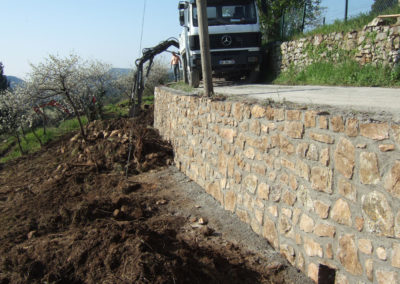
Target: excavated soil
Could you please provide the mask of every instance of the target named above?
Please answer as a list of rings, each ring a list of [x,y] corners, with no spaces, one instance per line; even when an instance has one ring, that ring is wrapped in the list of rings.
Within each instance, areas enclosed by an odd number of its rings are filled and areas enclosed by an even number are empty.
[[[151,113],[136,120],[122,119],[93,122],[88,127],[88,140],[83,140],[77,135],[70,135],[48,145],[40,152],[0,166],[0,283],[260,283],[308,283],[309,279],[291,267],[268,247],[266,241],[260,239],[235,217],[219,208],[217,204],[192,182],[186,179],[173,167],[169,166],[172,160],[172,148],[160,139],[155,130],[150,127],[152,119]],[[127,167],[127,158],[130,151],[131,157]],[[129,175],[125,179],[126,169]]]

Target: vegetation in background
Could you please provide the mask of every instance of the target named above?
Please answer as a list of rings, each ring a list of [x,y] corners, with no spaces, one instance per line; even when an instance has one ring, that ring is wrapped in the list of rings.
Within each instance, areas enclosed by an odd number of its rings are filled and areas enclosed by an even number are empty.
[[[1,61],[0,63],[0,92],[5,90],[9,87],[9,83],[6,76],[4,74],[4,67]]]
[[[311,29],[321,24],[322,22],[322,13],[323,9],[321,6],[321,0],[304,0],[300,1],[296,0],[257,0],[259,6],[261,11],[260,15],[261,27],[265,42],[269,42],[283,39],[294,34],[298,34],[304,29]],[[303,25],[303,19],[304,13],[305,11],[304,26]]]
[[[0,158],[0,164],[16,158],[22,156],[22,154],[33,153],[37,151],[44,145],[51,141],[71,132],[79,130],[79,123],[76,117],[62,122],[56,127],[50,127],[44,132],[43,128],[35,130],[34,134],[32,130],[24,135],[20,132],[22,153],[20,147],[15,147],[11,148],[9,152],[5,156]],[[16,139],[11,136],[6,139],[0,142],[0,153],[1,149],[5,149],[14,143]],[[88,121],[86,117],[82,116],[81,120],[84,125],[86,125]],[[38,138],[40,139],[41,143],[39,143]]]
[[[273,83],[278,84],[301,85],[326,85],[349,86],[360,86],[383,87],[400,87],[400,65],[393,69],[385,65],[378,65],[376,66],[369,64],[362,66],[357,62],[353,60],[348,60],[337,63],[331,62],[316,62],[302,69],[291,66],[288,71],[281,73]]]
[[[344,33],[356,30],[360,30],[366,25],[379,15],[383,13],[386,14],[400,14],[400,6],[396,5],[381,11],[375,11],[373,10],[369,13],[362,13],[355,17],[349,18],[346,23],[344,20],[336,20],[333,24],[321,26],[304,34],[299,34],[294,36],[293,38],[297,38],[315,35],[318,34],[329,34],[335,32],[344,32]],[[391,20],[396,21],[395,18]]]

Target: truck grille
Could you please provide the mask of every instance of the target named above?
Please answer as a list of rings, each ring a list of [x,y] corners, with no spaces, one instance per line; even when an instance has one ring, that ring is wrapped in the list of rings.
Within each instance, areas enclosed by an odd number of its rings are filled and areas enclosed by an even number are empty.
[[[221,34],[214,34],[210,35],[210,49],[221,49],[238,48],[259,47],[261,44],[261,33],[243,33]],[[190,49],[193,50],[200,50],[199,36],[198,35],[189,37]]]

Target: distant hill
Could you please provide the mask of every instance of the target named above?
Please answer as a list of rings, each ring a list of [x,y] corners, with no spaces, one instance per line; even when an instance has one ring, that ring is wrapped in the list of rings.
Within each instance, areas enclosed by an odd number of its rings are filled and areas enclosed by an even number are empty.
[[[132,69],[128,68],[111,68],[113,69],[109,69],[111,70],[109,71],[113,78],[117,78],[121,76],[129,74],[131,71],[132,73]]]
[[[25,82],[25,81],[17,77],[13,76],[8,76],[8,75],[6,76],[11,88],[15,88],[17,86],[21,84],[24,84]]]

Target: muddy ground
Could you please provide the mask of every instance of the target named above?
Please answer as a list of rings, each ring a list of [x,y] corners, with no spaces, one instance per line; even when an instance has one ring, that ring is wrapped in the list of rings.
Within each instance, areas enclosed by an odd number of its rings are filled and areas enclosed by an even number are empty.
[[[261,238],[254,234],[248,226],[242,223],[233,215],[220,208],[218,204],[199,187],[171,166],[172,148],[161,140],[151,126],[151,114],[136,121],[121,119],[95,122],[89,125],[87,142],[76,135],[70,135],[48,145],[37,153],[0,166],[0,283],[261,283],[312,283],[307,278],[292,267]],[[127,179],[125,173],[130,141],[132,146]]]

